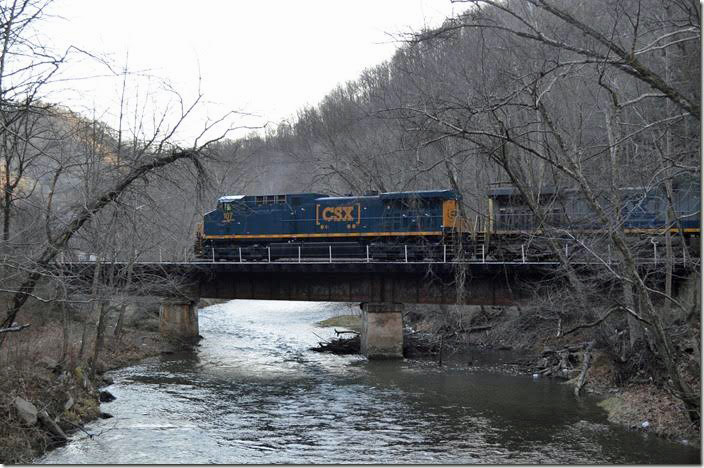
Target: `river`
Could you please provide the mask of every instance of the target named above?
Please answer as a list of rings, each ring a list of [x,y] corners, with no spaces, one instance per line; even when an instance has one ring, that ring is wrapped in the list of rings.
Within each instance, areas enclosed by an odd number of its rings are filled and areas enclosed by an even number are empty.
[[[372,362],[358,356],[334,356],[306,350],[334,333],[332,329],[315,327],[313,323],[344,311],[344,304],[240,300],[199,310],[200,332],[205,338],[195,352],[165,355],[110,373],[115,383],[107,388],[118,399],[101,407],[115,418],[92,422],[85,429],[97,435],[91,439],[79,432],[67,444],[44,455],[36,463],[90,464],[209,463],[465,463],[551,463],[555,464],[588,463],[667,464],[700,463],[699,450],[665,441],[646,433],[628,431],[607,423],[605,414],[590,397],[575,399],[570,387],[551,380],[500,374],[456,363],[439,368],[436,363],[415,360]]]

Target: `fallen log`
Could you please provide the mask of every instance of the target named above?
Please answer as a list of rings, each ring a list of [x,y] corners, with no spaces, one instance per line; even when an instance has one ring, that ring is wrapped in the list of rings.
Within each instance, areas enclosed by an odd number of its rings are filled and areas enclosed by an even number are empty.
[[[15,325],[8,327],[4,328],[0,328],[0,333],[18,332],[30,326],[30,324],[25,324],[23,325]]]
[[[575,396],[579,396],[580,391],[585,384],[586,383],[587,373],[590,366],[591,356],[591,350],[593,343],[592,341],[585,346],[584,352],[583,365],[578,379],[577,384],[574,390]]]
[[[43,411],[39,411],[37,416],[42,425],[51,435],[54,441],[60,443],[64,442],[68,439],[66,435],[62,429],[58,425],[54,420],[52,420],[46,411],[42,410]]]

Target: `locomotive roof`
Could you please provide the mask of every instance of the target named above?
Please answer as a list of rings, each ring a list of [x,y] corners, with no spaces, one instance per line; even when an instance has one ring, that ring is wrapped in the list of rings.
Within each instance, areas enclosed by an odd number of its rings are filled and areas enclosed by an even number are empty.
[[[333,200],[344,200],[366,198],[395,199],[424,199],[433,198],[456,199],[461,199],[461,195],[453,190],[424,190],[422,191],[390,192],[383,193],[376,195],[340,196],[332,197],[326,194],[316,193],[297,193],[281,195],[229,195],[218,198],[218,202],[225,203],[242,200],[253,200],[258,197],[267,196],[267,197],[276,196],[282,196],[296,198],[303,198]]]
[[[293,193],[291,194],[276,194],[254,195],[229,195],[218,198],[218,202],[231,202],[241,200],[253,200],[258,197],[265,197],[280,196],[302,198],[312,198],[327,197],[327,194],[315,193]]]
[[[226,202],[224,203],[240,200],[244,198],[246,196],[242,195],[231,195],[229,196],[223,196],[219,198],[218,197],[218,202]]]
[[[424,191],[400,192],[393,192],[383,193],[379,195],[380,198],[385,199],[414,198],[461,198],[460,194],[452,190],[426,190]]]
[[[488,192],[489,197],[511,196],[516,195],[520,195],[520,192],[518,188],[514,186],[504,186],[498,187],[490,188]],[[555,187],[544,187],[539,191],[543,195],[551,195],[556,193]]]
[[[426,199],[433,198],[456,199],[461,199],[461,195],[454,191],[450,190],[427,190],[423,191],[390,192],[381,193],[376,195],[342,196],[344,197],[320,197],[326,200],[344,200],[370,198],[379,198],[383,200],[396,199]]]

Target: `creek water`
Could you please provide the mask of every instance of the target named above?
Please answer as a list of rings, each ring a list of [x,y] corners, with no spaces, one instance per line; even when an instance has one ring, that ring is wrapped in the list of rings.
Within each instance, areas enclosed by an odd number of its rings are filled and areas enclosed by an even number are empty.
[[[605,414],[590,397],[574,398],[570,387],[551,380],[494,373],[454,361],[440,368],[433,362],[418,360],[370,362],[360,356],[337,356],[310,352],[308,348],[333,335],[333,329],[315,327],[315,322],[343,312],[346,306],[339,304],[242,300],[200,309],[201,346],[194,352],[160,356],[110,374],[115,383],[107,388],[118,399],[101,407],[115,418],[91,422],[85,429],[97,436],[90,438],[78,431],[67,444],[44,455],[36,463],[146,464],[151,463],[308,463],[521,463],[590,463],[665,464],[700,463],[699,450],[662,440],[647,433],[628,431],[607,423]]]

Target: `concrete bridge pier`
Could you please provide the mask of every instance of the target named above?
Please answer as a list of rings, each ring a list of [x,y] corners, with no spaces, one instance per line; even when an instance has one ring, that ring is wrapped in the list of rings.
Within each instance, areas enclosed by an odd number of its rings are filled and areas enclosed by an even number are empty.
[[[174,338],[183,341],[196,341],[199,335],[197,301],[180,299],[164,299],[160,306],[160,320],[159,331],[163,337]]]
[[[397,303],[361,303],[362,315],[361,353],[369,359],[376,359],[403,358],[403,329],[402,316],[403,304]]]

